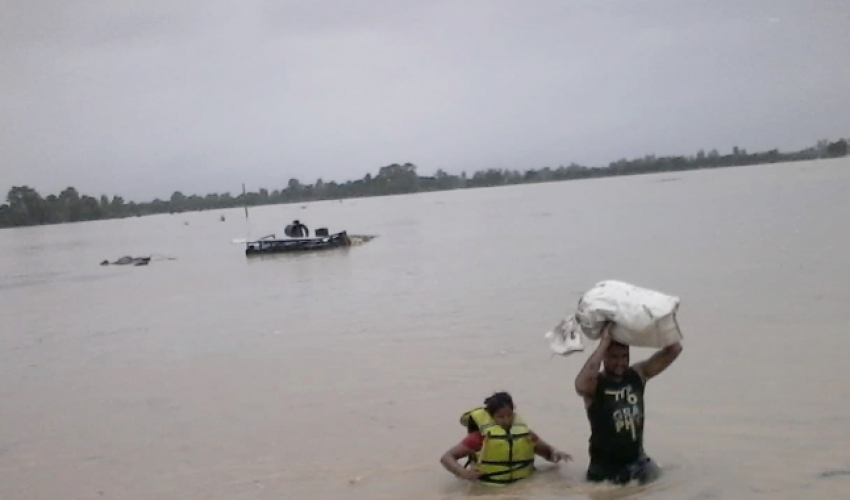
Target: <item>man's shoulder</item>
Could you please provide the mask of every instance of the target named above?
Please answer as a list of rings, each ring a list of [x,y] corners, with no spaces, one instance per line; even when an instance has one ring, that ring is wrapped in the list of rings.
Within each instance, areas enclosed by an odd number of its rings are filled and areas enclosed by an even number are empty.
[[[638,385],[643,386],[647,383],[645,377],[640,369],[640,363],[636,363],[628,368],[624,374],[624,378],[630,382],[640,384]]]

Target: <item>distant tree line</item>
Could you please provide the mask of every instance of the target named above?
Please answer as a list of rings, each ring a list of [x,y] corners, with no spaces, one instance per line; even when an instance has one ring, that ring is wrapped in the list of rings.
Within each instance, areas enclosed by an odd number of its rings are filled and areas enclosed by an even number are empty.
[[[10,227],[49,224],[227,208],[373,196],[557,181],[660,172],[669,172],[840,157],[848,156],[848,140],[842,139],[834,142],[822,140],[812,147],[797,152],[781,153],[777,149],[754,153],[735,147],[730,154],[720,154],[717,150],[699,151],[696,155],[657,157],[653,155],[631,160],[622,159],[612,162],[606,167],[589,167],[576,164],[554,168],[531,169],[524,171],[504,169],[479,170],[468,176],[465,171],[458,176],[439,170],[435,176],[419,176],[411,163],[382,166],[375,177],[368,173],[363,179],[341,183],[318,180],[313,184],[302,184],[298,179],[291,179],[285,188],[270,191],[266,189],[233,196],[229,193],[185,196],[182,192],[174,192],[168,200],[155,199],[144,203],[126,202],[122,197],[102,195],[98,198],[80,194],[75,188],[69,187],[57,195],[52,194],[44,198],[33,188],[26,186],[12,187],[7,196],[7,203],[0,206],[0,227]]]

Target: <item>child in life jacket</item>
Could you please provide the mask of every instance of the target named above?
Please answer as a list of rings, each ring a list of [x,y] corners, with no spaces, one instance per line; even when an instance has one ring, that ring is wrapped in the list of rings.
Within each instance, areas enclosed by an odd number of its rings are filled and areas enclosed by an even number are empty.
[[[532,431],[517,413],[511,396],[505,392],[498,392],[486,399],[483,406],[470,410],[461,416],[460,423],[467,428],[468,434],[462,441],[445,452],[441,458],[441,463],[448,471],[461,478],[496,486],[510,484],[528,477],[534,472],[534,458],[536,454],[553,463],[571,460],[571,456],[554,448]],[[457,461],[465,457],[469,459],[465,466]]]

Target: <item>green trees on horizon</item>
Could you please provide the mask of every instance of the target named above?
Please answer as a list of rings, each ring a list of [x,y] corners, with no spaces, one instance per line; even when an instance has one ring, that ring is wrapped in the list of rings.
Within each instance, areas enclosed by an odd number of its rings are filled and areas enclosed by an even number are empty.
[[[834,142],[822,140],[815,146],[797,152],[781,153],[776,149],[751,154],[735,146],[730,154],[722,155],[715,149],[707,153],[701,150],[696,155],[657,157],[653,155],[631,160],[622,159],[612,162],[606,167],[589,167],[576,164],[554,168],[530,169],[522,172],[508,169],[490,169],[477,171],[468,177],[465,171],[456,176],[440,170],[433,176],[418,176],[414,163],[394,164],[382,167],[374,177],[368,172],[363,179],[341,183],[319,179],[313,184],[303,184],[297,179],[291,179],[285,188],[269,191],[264,188],[236,196],[227,193],[187,196],[177,190],[168,200],[155,199],[148,203],[125,202],[123,197],[102,195],[98,198],[79,194],[75,188],[69,186],[58,195],[50,195],[44,198],[30,186],[14,186],[8,192],[6,204],[0,205],[0,227],[11,227],[84,221],[179,212],[374,196],[555,181],[660,172],[668,172],[840,157],[848,156],[848,140],[841,139]]]

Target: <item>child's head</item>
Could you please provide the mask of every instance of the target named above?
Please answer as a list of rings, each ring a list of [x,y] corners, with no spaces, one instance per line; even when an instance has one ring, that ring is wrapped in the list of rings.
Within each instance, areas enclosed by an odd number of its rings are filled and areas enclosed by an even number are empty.
[[[497,424],[504,427],[509,427],[513,424],[514,414],[514,404],[511,396],[506,392],[498,392],[484,400],[484,404],[486,410]]]

